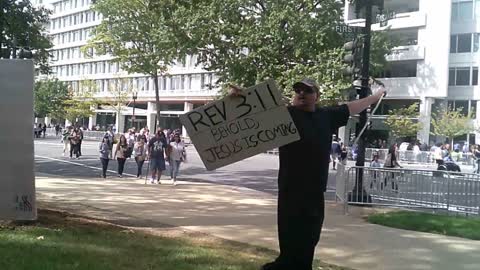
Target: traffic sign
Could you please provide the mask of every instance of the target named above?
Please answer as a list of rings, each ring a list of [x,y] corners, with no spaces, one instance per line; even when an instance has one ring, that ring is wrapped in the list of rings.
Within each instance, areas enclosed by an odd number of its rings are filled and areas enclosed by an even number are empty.
[[[335,26],[335,31],[343,36],[344,38],[349,39],[353,39],[359,35],[364,34],[365,32],[365,27],[351,26],[343,24],[341,24]]]

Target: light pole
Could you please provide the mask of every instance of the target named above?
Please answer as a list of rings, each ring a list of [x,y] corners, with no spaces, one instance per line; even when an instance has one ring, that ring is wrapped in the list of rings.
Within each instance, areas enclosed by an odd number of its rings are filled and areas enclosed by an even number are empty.
[[[137,93],[135,90],[132,94],[133,103],[133,107],[132,122],[132,126],[135,127],[135,114],[136,100],[138,96],[137,97]]]

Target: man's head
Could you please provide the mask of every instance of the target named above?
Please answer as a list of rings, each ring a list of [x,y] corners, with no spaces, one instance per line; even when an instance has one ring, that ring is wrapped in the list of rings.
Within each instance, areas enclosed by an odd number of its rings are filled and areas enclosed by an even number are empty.
[[[312,111],[315,109],[315,105],[319,98],[320,91],[317,83],[312,79],[306,78],[301,81],[297,82],[293,85],[293,90],[295,91],[295,95],[293,101],[293,106],[297,107],[303,110]]]
[[[163,129],[159,128],[158,128],[156,132],[156,136],[159,137],[164,136]]]

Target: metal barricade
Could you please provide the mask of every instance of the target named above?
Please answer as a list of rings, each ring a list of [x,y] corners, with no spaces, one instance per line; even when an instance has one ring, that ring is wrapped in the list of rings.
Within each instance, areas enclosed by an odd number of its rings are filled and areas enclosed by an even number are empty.
[[[395,169],[359,167],[349,167],[337,173],[337,199],[344,202],[346,211],[348,211],[348,204],[372,205],[441,210],[452,212],[480,215],[480,175],[464,173],[457,173],[444,171],[413,169]]]
[[[433,164],[436,162],[434,158],[434,153],[430,151],[419,151],[403,150],[398,152],[398,160],[402,162],[412,163],[416,163]],[[365,153],[365,160],[372,160],[374,153],[378,155],[380,161],[384,161],[388,154],[388,149],[366,148]],[[466,165],[474,165],[475,161],[472,153],[461,153],[461,157],[454,161]],[[353,157],[352,150],[349,146],[347,149],[349,153],[348,156],[351,160]]]

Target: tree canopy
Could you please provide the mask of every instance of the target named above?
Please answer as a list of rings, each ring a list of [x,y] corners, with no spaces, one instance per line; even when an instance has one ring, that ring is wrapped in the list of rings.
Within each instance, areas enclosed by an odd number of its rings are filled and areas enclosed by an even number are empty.
[[[230,83],[246,86],[250,86],[270,78],[275,79],[288,97],[291,93],[290,89],[294,82],[306,76],[318,80],[323,93],[322,98],[325,102],[336,102],[342,98],[341,92],[351,86],[351,79],[342,77],[342,70],[345,66],[342,61],[343,55],[342,45],[347,40],[335,31],[335,26],[343,23],[342,3],[336,0],[313,1],[297,0],[260,1],[240,0],[205,0],[201,1],[179,0],[97,0],[93,8],[103,15],[103,21],[95,30],[95,36],[87,47],[94,48],[98,54],[111,54],[122,64],[122,68],[130,73],[140,73],[149,74],[153,79],[158,101],[158,75],[167,72],[170,65],[187,54],[196,54],[202,67],[215,73],[218,80],[215,84],[223,87]],[[384,65],[386,51],[393,45],[386,44],[382,36],[374,36],[372,44],[381,43],[386,46],[372,47],[372,59],[379,66]]]
[[[166,72],[176,59],[186,54],[180,50],[185,47],[180,44],[177,36],[181,34],[176,27],[175,21],[169,9],[175,6],[175,1],[161,0],[97,0],[93,6],[94,10],[102,14],[103,18],[102,23],[94,30],[94,37],[84,49],[93,48],[97,54],[110,54],[114,56],[116,61],[121,64],[122,69],[130,73],[141,73],[150,75],[153,79],[157,106],[157,124],[160,118],[160,112],[158,86],[158,77]]]
[[[393,137],[397,138],[416,137],[418,132],[421,130],[422,126],[420,122],[416,119],[419,115],[418,109],[420,104],[414,102],[411,106],[390,110],[388,115],[385,121],[385,124],[389,129]]]
[[[49,80],[43,80],[35,82],[34,93],[34,112],[36,117],[42,117],[49,116],[55,119],[63,119],[63,112],[65,108],[64,102],[69,99],[69,93],[67,84],[56,79],[51,79]]]
[[[45,26],[48,24],[51,11],[43,7],[36,8],[31,4],[29,0],[2,0],[0,3],[0,48],[4,48],[3,55],[7,52],[6,49],[10,49],[14,47],[27,49],[33,52],[33,58],[42,73],[48,74],[50,70],[48,65],[49,55],[47,50],[53,46],[45,31]]]
[[[450,139],[453,144],[453,139],[458,136],[464,135],[474,131],[473,121],[471,115],[465,115],[461,112],[463,108],[451,109],[453,108],[445,108],[431,114],[433,115],[431,122],[433,128],[431,134],[438,136],[444,136]]]
[[[192,50],[200,55],[200,60],[207,70],[213,71],[219,76],[219,83],[233,83],[249,86],[269,78],[275,78],[283,88],[290,86],[297,79],[302,76],[313,77],[322,82],[325,76],[331,76],[338,83],[339,74],[335,74],[331,67],[341,65],[340,48],[343,42],[339,34],[335,32],[335,26],[342,21],[341,4],[334,0],[316,1],[291,0],[269,1],[227,0],[209,0],[205,1],[193,1],[178,8],[178,19],[189,39],[185,43],[190,45]],[[331,80],[321,85],[328,88]]]

